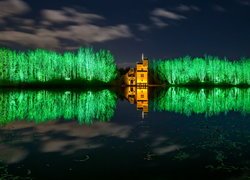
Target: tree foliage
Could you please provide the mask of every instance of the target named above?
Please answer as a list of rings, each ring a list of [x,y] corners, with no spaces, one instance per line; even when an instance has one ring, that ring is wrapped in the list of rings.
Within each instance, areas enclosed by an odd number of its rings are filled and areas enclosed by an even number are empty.
[[[92,81],[98,81],[106,83],[110,82],[116,78],[117,74],[117,70],[113,55],[109,51],[105,50],[101,50],[94,52],[92,48],[80,48],[77,53],[70,52],[60,53],[39,49],[32,51],[23,52],[19,52],[12,50],[8,49],[0,48],[0,80],[9,82],[18,83],[46,82],[54,80],[83,80],[91,82]]]
[[[186,56],[187,57],[172,59],[155,60],[151,63],[150,70],[151,74],[155,80],[160,80],[160,82],[169,84],[174,85],[183,85],[191,83],[206,84],[218,84],[241,85],[250,85],[250,60],[246,59],[243,59],[239,61],[229,61],[226,59],[222,60],[216,57],[207,56],[203,58],[193,58]]]

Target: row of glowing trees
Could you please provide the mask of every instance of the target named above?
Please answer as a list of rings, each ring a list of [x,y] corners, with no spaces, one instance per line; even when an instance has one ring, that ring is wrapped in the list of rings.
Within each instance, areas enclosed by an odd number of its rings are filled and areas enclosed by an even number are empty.
[[[18,51],[14,51],[9,49],[1,48],[0,51],[0,82],[11,83],[15,84],[18,83],[20,84],[25,83],[42,83],[52,81],[68,81],[72,80],[92,82],[95,81],[107,83],[115,79],[117,75],[117,69],[115,64],[113,55],[109,51],[105,50],[100,50],[96,52],[91,48],[81,48],[76,52],[69,52],[61,53],[45,50],[39,49],[31,51],[22,52]]]
[[[79,81],[101,83],[110,83],[117,77],[118,71],[113,56],[109,51],[105,50],[94,51],[92,48],[81,48],[76,52],[70,52],[70,51],[62,53],[40,49],[27,51],[16,51],[4,48],[0,48],[0,85],[4,83],[11,84],[34,83],[43,83],[53,81]],[[154,81],[161,84],[163,83],[171,85],[200,84],[225,85],[250,85],[250,59],[244,59],[237,61],[229,61],[226,59],[220,59],[216,57],[208,56],[201,58],[193,58],[186,56],[187,57],[172,59],[157,59],[149,63],[150,70],[149,75]]]
[[[225,59],[220,59],[216,57],[208,56],[203,57],[205,58],[193,58],[186,56],[187,57],[173,59],[153,60],[150,65],[150,73],[154,80],[163,83],[173,85],[181,85],[192,84],[196,85],[198,84],[221,85],[250,85],[250,59],[242,59],[238,61],[229,61]]]
[[[117,101],[117,96],[114,92],[107,90],[77,92],[69,91],[61,92],[42,90],[37,91],[0,91],[0,110],[1,114],[0,119],[0,124],[4,125],[16,121],[20,121],[24,120],[39,123],[61,119],[66,120],[76,120],[81,124],[91,124],[95,121],[105,122],[111,120],[115,112]],[[192,90],[185,88],[172,87],[155,93],[149,101],[149,111],[166,111],[180,113],[188,116],[194,114],[202,114],[206,116],[211,116],[232,111],[237,111],[243,114],[250,113],[250,89],[241,89],[237,88],[221,89],[217,88],[211,89],[207,89]]]
[[[203,58],[195,58],[187,57],[174,59],[154,60],[149,63],[149,73],[150,79],[160,84],[164,83],[169,85],[168,89],[162,89],[159,93],[155,93],[152,99],[145,103],[144,101],[139,104],[140,108],[148,110],[149,103],[149,110],[158,111],[167,111],[185,114],[185,115],[198,114],[203,114],[206,116],[216,115],[222,112],[237,111],[244,113],[250,113],[250,92],[249,88],[241,89],[234,87],[226,89],[212,88],[214,89],[197,89],[194,91],[186,88],[174,87],[180,85],[188,85],[192,84],[199,85],[229,85],[236,86],[241,85],[250,86],[250,63],[249,59],[243,59],[239,61],[229,61],[225,59],[220,59],[213,57],[207,56]],[[0,48],[0,86],[5,84],[44,83],[58,81],[62,83],[66,81],[76,81],[83,84],[86,83],[106,84],[111,82],[116,79],[118,72],[113,56],[109,51],[105,50],[94,51],[92,48],[81,48],[75,52],[66,52],[62,53],[40,49],[29,51],[16,51],[4,48]],[[44,90],[34,91],[8,91],[2,90],[0,93],[0,124],[5,124],[17,120],[35,121],[37,123],[45,122],[50,120],[63,119],[68,120],[75,119],[82,124],[91,124],[94,120],[107,121],[113,117],[115,111],[117,99],[117,95],[110,90],[74,92],[69,91],[63,92],[56,92]],[[140,97],[145,96],[141,92]]]

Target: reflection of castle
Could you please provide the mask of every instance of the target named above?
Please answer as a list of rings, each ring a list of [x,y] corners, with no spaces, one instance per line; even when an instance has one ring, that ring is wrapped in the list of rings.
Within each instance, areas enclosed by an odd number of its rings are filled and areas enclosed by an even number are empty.
[[[136,104],[137,106],[137,110],[142,110],[142,118],[144,118],[144,114],[147,113],[148,113],[148,86],[129,86],[125,88],[125,96],[128,101],[132,104]]]

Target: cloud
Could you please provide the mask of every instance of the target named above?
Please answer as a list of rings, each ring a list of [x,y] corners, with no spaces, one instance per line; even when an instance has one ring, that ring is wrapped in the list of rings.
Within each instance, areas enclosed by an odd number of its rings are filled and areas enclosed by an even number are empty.
[[[200,8],[196,6],[192,5],[188,6],[189,5],[180,4],[176,9],[176,10],[181,12],[196,11],[200,11]]]
[[[81,13],[71,8],[65,8],[62,10],[51,10],[47,9],[42,11],[41,14],[45,21],[56,23],[60,23],[73,22],[81,24],[90,23],[94,21],[94,20],[98,20],[105,19],[105,18],[101,16],[96,14],[86,13]]]
[[[186,19],[186,17],[170,11],[159,8],[156,8],[158,9],[154,9],[151,13],[151,17],[150,18],[154,25],[159,28],[163,28],[168,26],[170,25],[162,20],[164,19],[173,20],[178,21],[184,19]]]
[[[143,31],[149,31],[150,29],[150,27],[144,24],[137,24],[137,26],[138,30]]]
[[[154,24],[155,25],[160,28],[164,28],[164,27],[168,26],[168,24],[162,21],[160,18],[156,17],[152,17],[150,18]]]
[[[226,9],[223,7],[219,5],[214,5],[213,8],[214,11],[221,12],[226,12]]]
[[[177,20],[186,19],[186,17],[175,13],[170,11],[165,10],[160,8],[156,8],[158,9],[153,10],[152,15],[158,17],[166,18],[168,19]]]
[[[20,0],[3,0],[5,1],[0,1],[0,5],[1,9],[0,14],[0,18],[1,20],[6,17],[11,17],[11,16],[23,14],[29,11],[30,9],[30,7],[24,2]]]
[[[250,0],[240,0],[240,2],[239,0],[240,4],[244,5],[245,6],[250,6]]]
[[[0,40],[6,42],[12,42],[28,47],[50,48],[51,49],[63,48],[63,42],[61,42],[61,39],[72,41],[75,43],[80,44],[102,42],[115,39],[122,38],[131,37],[132,35],[130,32],[129,28],[125,25],[109,26],[103,27],[87,24],[89,25],[76,25],[68,26],[65,28],[60,30],[38,29],[33,33],[29,33],[17,31],[2,31],[0,34]]]
[[[68,31],[62,31],[62,36],[68,32],[69,35],[73,35],[69,37],[67,37],[67,35],[64,37],[70,38],[70,37],[76,40],[81,40],[84,42],[92,43],[93,42],[101,42],[114,39],[130,37],[132,36],[128,27],[129,26],[124,25],[120,24],[122,25],[113,26],[99,27],[101,26],[91,25],[70,26],[66,29],[68,29]]]
[[[55,49],[66,49],[87,44],[103,42],[117,39],[121,38],[125,38],[134,37],[130,29],[127,25],[123,24],[111,25],[98,25],[96,21],[105,21],[104,17],[97,14],[81,12],[71,8],[62,8],[61,10],[57,10],[45,9],[40,12],[41,16],[39,21],[35,22],[31,19],[27,19],[13,16],[8,20],[14,22],[15,26],[10,29],[6,26],[4,30],[0,31],[0,44],[14,44],[19,45],[25,47],[46,48]],[[9,13],[2,13],[2,17],[7,14],[11,14],[16,15],[13,9],[9,8]],[[22,7],[19,13],[27,11],[27,6],[26,8]],[[70,42],[70,45],[65,42]],[[12,1],[16,1],[18,0],[10,0]],[[20,3],[22,1],[17,1]]]
[[[8,44],[12,42],[13,43],[24,46],[25,47],[34,47],[45,48],[49,48],[53,49],[54,48],[58,48],[60,43],[59,44],[59,40],[52,35],[47,33],[41,32],[44,30],[41,30],[35,33],[35,34],[18,31],[12,30],[8,31],[1,31],[0,36],[0,42],[3,44]]]

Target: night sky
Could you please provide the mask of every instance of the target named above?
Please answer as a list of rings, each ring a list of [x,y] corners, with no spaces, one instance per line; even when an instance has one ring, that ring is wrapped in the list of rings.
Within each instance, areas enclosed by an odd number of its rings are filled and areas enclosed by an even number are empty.
[[[233,59],[237,59],[241,57],[250,57],[250,0],[187,0],[183,1],[175,0],[150,0],[144,1],[128,0],[124,1],[114,0],[40,0],[0,0],[0,45],[2,46],[20,50],[24,50],[36,48],[43,48],[60,51],[69,50],[75,50],[81,46],[89,46],[95,49],[103,48],[112,51],[119,66],[127,66],[139,60],[143,51],[148,58],[170,58],[188,55],[195,56],[211,55]]]

